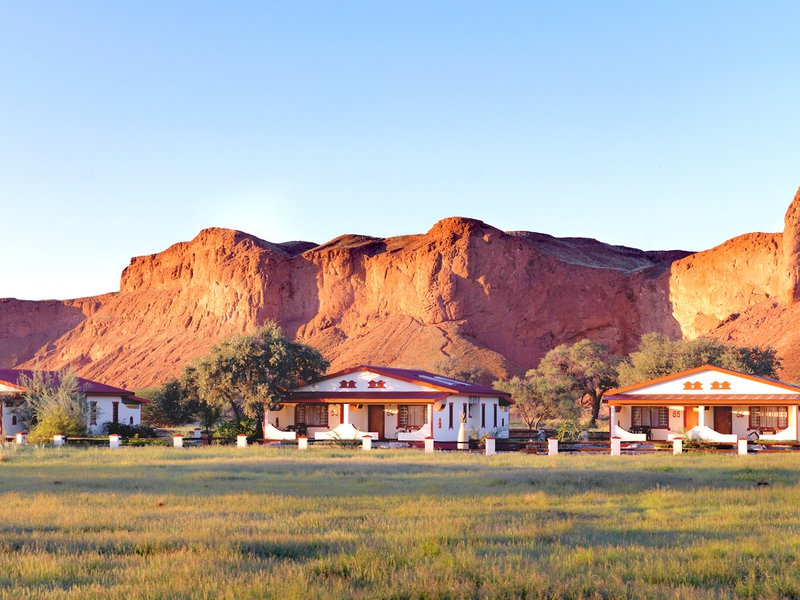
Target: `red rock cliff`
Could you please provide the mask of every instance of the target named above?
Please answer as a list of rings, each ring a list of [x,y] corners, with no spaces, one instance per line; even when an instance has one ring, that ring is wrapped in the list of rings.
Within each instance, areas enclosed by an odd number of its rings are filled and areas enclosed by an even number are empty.
[[[505,233],[474,219],[450,218],[438,223],[426,234],[384,239],[346,235],[321,246],[301,243],[273,244],[235,230],[205,229],[191,242],[178,243],[158,254],[134,258],[122,274],[120,291],[76,308],[74,301],[53,305],[53,326],[41,321],[17,344],[24,327],[17,316],[25,303],[8,299],[0,317],[6,335],[0,347],[2,364],[39,364],[53,369],[73,363],[84,376],[127,387],[140,387],[162,382],[222,337],[247,331],[270,318],[280,323],[286,334],[320,348],[335,369],[363,362],[434,369],[445,358],[466,366],[482,365],[498,377],[530,368],[553,346],[587,337],[604,342],[617,352],[631,351],[643,333],[654,330],[680,336],[669,298],[669,264],[687,253],[650,253],[584,239],[558,239],[542,234],[523,232]]]

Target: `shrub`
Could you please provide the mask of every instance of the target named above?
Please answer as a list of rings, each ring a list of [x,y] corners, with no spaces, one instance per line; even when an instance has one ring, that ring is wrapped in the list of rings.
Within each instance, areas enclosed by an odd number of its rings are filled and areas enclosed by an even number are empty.
[[[256,432],[256,424],[255,420],[244,417],[239,419],[233,419],[222,421],[214,432],[214,438],[234,438],[238,435],[242,434],[247,435],[249,439],[254,439]]]
[[[577,420],[569,419],[561,422],[556,431],[556,436],[559,441],[565,442],[576,441],[580,439],[582,432],[578,424]]]
[[[25,398],[31,412],[33,425],[29,437],[32,441],[47,440],[59,434],[75,437],[85,436],[87,429],[87,404],[85,396],[79,390],[77,377],[72,369],[67,369],[55,374],[35,370],[32,378],[22,377],[19,383],[26,388]]]
[[[153,438],[158,437],[157,431],[152,427],[145,425],[129,425],[120,423],[107,422],[103,424],[103,431],[108,434],[119,434],[123,439],[138,438]]]

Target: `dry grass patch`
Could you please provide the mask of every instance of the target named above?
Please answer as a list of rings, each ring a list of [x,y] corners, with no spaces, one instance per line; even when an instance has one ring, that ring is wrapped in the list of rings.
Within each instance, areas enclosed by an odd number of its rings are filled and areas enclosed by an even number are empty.
[[[327,449],[294,450],[267,448],[143,448],[103,449],[28,447],[12,451],[0,470],[0,596],[19,598],[259,598],[521,598],[756,598],[800,597],[800,586],[795,580],[800,552],[800,456],[749,457],[696,455],[546,457],[512,454],[494,456]]]

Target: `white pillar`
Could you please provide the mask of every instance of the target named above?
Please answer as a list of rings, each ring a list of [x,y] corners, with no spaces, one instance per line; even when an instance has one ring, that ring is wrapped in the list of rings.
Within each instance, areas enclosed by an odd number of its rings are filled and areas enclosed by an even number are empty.
[[[350,403],[346,403],[342,405],[342,423],[347,423],[348,425],[351,421],[350,420]]]
[[[738,455],[744,455],[746,456],[748,452],[747,445],[747,439],[745,438],[739,438],[737,442],[738,450]]]
[[[701,427],[705,426],[705,406],[698,406],[698,426]]]
[[[548,455],[553,456],[558,455],[558,438],[548,438]]]
[[[237,447],[242,448],[244,448],[248,446],[248,442],[247,437],[245,434],[238,434],[237,437]]]
[[[202,435],[202,432],[200,427],[196,427],[194,430],[194,439],[201,439]]]
[[[609,432],[612,440],[616,436],[616,429],[617,423],[616,425],[617,415],[617,406],[610,406],[609,409],[610,413],[609,420],[609,426],[610,430]]]
[[[611,456],[621,456],[621,439],[617,437],[611,437]]]
[[[486,456],[488,456],[496,454],[496,441],[494,437],[487,437],[485,440],[485,452]]]
[[[372,436],[368,435],[366,435],[362,437],[362,449],[367,451],[372,449]]]
[[[175,434],[173,437],[173,447],[176,448],[183,448],[183,436],[180,434]]]
[[[682,438],[674,438],[673,441],[673,455],[677,455],[682,453],[682,442],[683,442]]]
[[[27,435],[24,433],[17,433],[16,436],[16,444],[21,445],[27,444]]]
[[[427,436],[424,441],[425,445],[425,453],[433,453],[434,451],[434,438],[430,436]]]
[[[109,437],[109,447],[113,449],[116,449],[120,447],[120,435],[118,434],[110,434]]]
[[[298,449],[301,450],[307,450],[308,448],[308,440],[307,436],[300,436],[297,438],[298,442]]]
[[[65,437],[66,436],[58,434],[60,435],[54,435],[54,439],[53,440],[54,446],[64,446],[65,444]]]

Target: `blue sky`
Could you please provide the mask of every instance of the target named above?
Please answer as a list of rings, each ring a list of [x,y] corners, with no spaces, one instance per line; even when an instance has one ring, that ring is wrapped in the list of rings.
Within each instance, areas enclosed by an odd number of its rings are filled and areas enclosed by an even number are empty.
[[[323,243],[343,233],[389,236],[426,232],[439,219],[456,215],[477,218],[501,229],[586,237],[644,249],[707,249],[744,232],[782,230],[783,216],[800,183],[800,47],[797,43],[799,2],[590,1],[516,2],[425,1],[237,2],[8,0],[0,4],[0,296],[29,299],[71,298],[119,290],[119,275],[132,256],[158,252],[211,226],[237,228],[273,242],[301,239]]]

